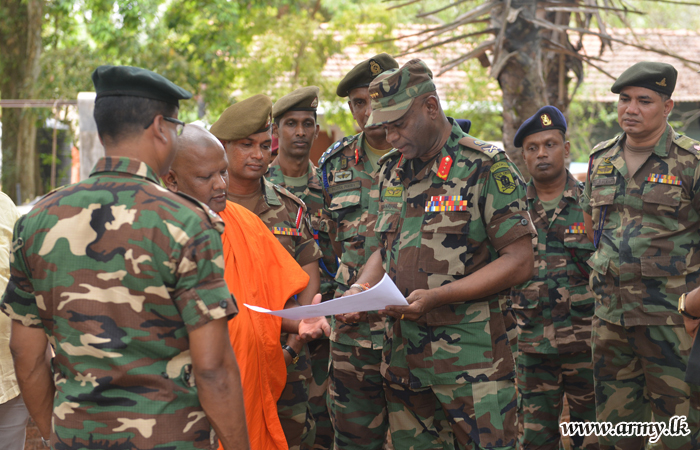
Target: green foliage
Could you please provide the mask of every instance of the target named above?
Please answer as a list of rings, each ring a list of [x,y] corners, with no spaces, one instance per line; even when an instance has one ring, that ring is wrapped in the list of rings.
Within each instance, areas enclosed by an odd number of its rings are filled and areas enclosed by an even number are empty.
[[[587,102],[575,100],[570,103],[569,107],[567,121],[568,127],[567,133],[570,143],[570,153],[572,162],[587,162],[589,157],[590,151],[597,143],[605,139],[609,139],[614,136],[609,132],[617,123],[617,112],[614,105],[612,106],[602,103]]]

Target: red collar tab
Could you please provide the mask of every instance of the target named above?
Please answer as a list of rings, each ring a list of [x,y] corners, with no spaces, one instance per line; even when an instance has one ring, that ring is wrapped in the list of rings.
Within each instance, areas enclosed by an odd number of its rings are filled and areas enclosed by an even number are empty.
[[[440,179],[446,180],[449,174],[453,161],[451,157],[449,156],[445,156],[441,161],[437,175]]]

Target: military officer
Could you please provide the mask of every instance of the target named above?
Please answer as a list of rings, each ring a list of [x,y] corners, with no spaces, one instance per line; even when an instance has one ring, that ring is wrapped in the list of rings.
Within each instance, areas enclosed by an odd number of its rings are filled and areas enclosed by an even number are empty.
[[[341,295],[356,281],[359,271],[378,244],[374,232],[368,229],[371,190],[379,159],[391,150],[382,127],[365,128],[370,112],[369,83],[384,70],[398,68],[396,61],[385,52],[357,64],[339,83],[336,92],[340,98],[348,97],[348,105],[361,132],[338,141],[318,160],[324,187],[325,213],[332,222],[332,238],[339,247],[340,265],[335,279],[338,284],[337,296]],[[332,416],[336,447],[346,449],[382,449],[385,444],[388,428],[387,411],[380,368],[384,329],[384,319],[375,312],[363,316],[359,322],[344,323],[340,320],[332,319],[329,401]]]
[[[172,193],[160,186],[157,178],[166,174],[174,155],[174,145],[185,124],[177,119],[179,101],[192,95],[161,76],[139,67],[99,66],[92,75],[97,94],[93,113],[106,156],[98,161],[88,179],[48,194],[15,226],[10,278],[1,309],[13,319],[11,343],[18,381],[25,401],[47,446],[55,448],[211,448],[211,426],[226,449],[249,449],[237,361],[227,337],[227,320],[238,311],[223,279],[222,223],[216,214],[192,198]],[[50,363],[46,355],[47,341],[56,353]]]
[[[310,277],[309,286],[296,298],[300,305],[310,305],[314,295],[319,292],[320,276],[318,262],[322,255],[314,239],[305,203],[284,188],[271,182],[264,177],[270,162],[270,155],[272,103],[267,96],[260,94],[230,106],[212,126],[210,131],[223,142],[229,161],[229,200],[244,206],[260,217]],[[294,350],[296,338],[287,334],[295,332],[284,319],[282,341],[288,351],[293,352],[294,364],[288,366],[287,385],[278,402],[281,423],[290,449],[311,448],[315,438],[315,428],[308,401],[308,388],[312,375],[308,346],[304,345],[298,353]]]
[[[588,262],[592,269],[590,284],[596,300],[592,342],[597,420],[614,423],[659,421],[668,424],[673,415],[685,416],[693,436],[661,436],[664,448],[698,448],[697,431],[700,422],[697,406],[690,403],[691,387],[683,381],[692,341],[683,328],[683,315],[679,311],[679,299],[700,285],[700,235],[698,231],[700,227],[700,143],[674,131],[667,121],[675,102],[670,98],[676,84],[677,72],[672,65],[655,62],[640,62],[625,70],[612,86],[612,92],[618,94],[618,121],[624,133],[594,147],[591,153],[585,191],[581,200],[587,231],[597,249]],[[644,448],[645,436],[608,436],[599,436],[601,448]]]
[[[520,440],[521,449],[560,449],[561,444],[559,425],[564,395],[568,403],[571,422],[595,422],[595,407],[590,342],[594,300],[592,292],[588,286],[589,268],[586,263],[594,249],[585,232],[579,200],[584,186],[566,170],[565,159],[569,154],[570,143],[565,139],[567,124],[563,115],[555,106],[545,106],[521,125],[514,138],[514,147],[522,149],[522,156],[532,178],[527,185],[528,209],[538,234],[533,241],[535,249],[534,274],[532,280],[512,289],[513,304],[518,320],[518,338],[519,354],[517,359],[518,387],[521,400],[519,411],[524,430]],[[597,436],[572,436],[572,448],[598,449]]]
[[[373,107],[367,126],[383,126],[388,143],[400,152],[380,162],[377,189],[372,193],[378,196],[375,230],[380,240],[380,249],[369,258],[356,284],[345,293],[356,293],[380,281],[385,271],[407,298],[409,306],[389,306],[381,370],[385,379],[391,438],[396,449],[410,449],[515,447],[517,432],[515,365],[498,296],[530,278],[533,259],[531,240],[535,232],[527,211],[524,187],[514,166],[499,148],[464,134],[459,126],[442,111],[429,68],[421,60],[412,60],[397,70],[386,71],[371,82],[369,92]]]

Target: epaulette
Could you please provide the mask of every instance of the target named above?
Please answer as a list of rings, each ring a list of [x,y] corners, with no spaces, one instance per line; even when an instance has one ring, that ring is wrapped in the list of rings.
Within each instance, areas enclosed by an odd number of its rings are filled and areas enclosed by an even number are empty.
[[[595,146],[593,148],[590,153],[590,155],[592,155],[602,150],[608,149],[615,145],[621,138],[623,134],[620,134],[609,140],[600,142]]]
[[[684,135],[676,134],[673,140],[674,144],[682,148],[695,155],[697,159],[700,159],[700,143],[697,141],[689,137]]]
[[[399,155],[401,153],[395,149],[391,149],[390,151],[385,154],[381,156],[377,163],[378,167],[379,166],[383,165],[383,163],[394,157]]]
[[[481,152],[487,155],[492,158],[496,157],[499,153],[505,153],[503,149],[484,141],[475,138],[471,136],[467,135],[459,140],[458,143],[464,146]]]
[[[282,186],[281,186],[277,184],[271,183],[274,189],[283,196],[291,198],[294,202],[301,206],[303,206],[304,210],[306,210],[306,206],[304,202],[298,197],[294,194]]]
[[[342,139],[336,142],[325,151],[322,155],[318,162],[318,166],[321,167],[330,157],[349,145],[353,142],[358,139],[360,134],[355,134],[357,135],[343,137]]]
[[[183,198],[188,200],[196,205],[200,209],[204,211],[209,219],[213,227],[223,233],[223,219],[206,204],[191,196],[182,192],[176,192],[175,194]]]

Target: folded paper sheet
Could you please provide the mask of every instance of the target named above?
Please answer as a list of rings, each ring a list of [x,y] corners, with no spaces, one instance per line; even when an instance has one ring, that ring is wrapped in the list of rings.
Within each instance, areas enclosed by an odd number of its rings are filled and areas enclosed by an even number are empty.
[[[264,308],[246,304],[244,305],[252,310],[294,320],[298,320],[315,317],[367,311],[381,310],[390,305],[407,306],[407,301],[390,278],[385,274],[380,282],[366,291],[356,294],[327,301],[317,305],[310,305],[275,311]]]

